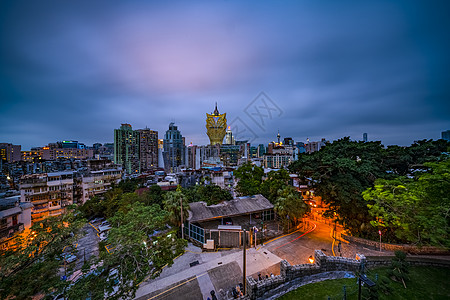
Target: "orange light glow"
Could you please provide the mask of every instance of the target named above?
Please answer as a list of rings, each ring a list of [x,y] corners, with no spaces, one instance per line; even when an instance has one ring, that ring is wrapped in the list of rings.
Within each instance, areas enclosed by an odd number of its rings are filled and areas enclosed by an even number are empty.
[[[314,260],[313,256],[310,256],[308,259],[311,264],[315,263],[314,262]]]

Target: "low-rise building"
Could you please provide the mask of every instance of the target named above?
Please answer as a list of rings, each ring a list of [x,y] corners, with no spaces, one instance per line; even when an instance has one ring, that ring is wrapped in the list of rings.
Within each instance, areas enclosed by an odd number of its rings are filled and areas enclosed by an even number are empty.
[[[274,169],[278,169],[289,166],[289,165],[293,160],[293,156],[289,154],[283,154],[279,153],[277,154],[268,154],[264,155],[264,167],[267,168]]]
[[[117,168],[115,169],[108,169],[102,170],[92,171],[82,176],[81,181],[81,195],[80,204],[84,204],[88,200],[97,195],[102,194],[106,192],[112,188],[112,184],[118,184],[122,177],[122,168]]]
[[[255,226],[261,226],[261,221],[264,222],[274,220],[275,216],[273,204],[263,196],[259,194],[252,196],[239,197],[229,201],[223,201],[222,203],[208,206],[205,202],[198,202],[190,203],[189,208],[189,217],[184,228],[185,235],[189,237],[194,242],[204,244],[209,240],[214,240],[213,245],[224,247],[240,247],[242,244],[242,228],[250,229]]]
[[[54,148],[50,147],[46,146],[48,147],[43,147],[41,151],[42,153],[41,157],[45,160],[54,160],[62,158],[67,159],[88,159],[93,157],[94,150],[90,149],[70,148]]]
[[[20,197],[16,196],[18,197],[13,197],[0,199],[0,249],[6,249],[14,242],[12,241],[17,234],[29,229],[31,226],[31,211],[33,207],[31,203],[19,201]]]
[[[26,175],[21,178],[19,186],[20,186],[20,198],[21,202],[28,202],[34,205],[31,214],[32,223],[38,222],[50,216],[55,216],[63,214],[66,206],[73,204],[74,172],[72,171],[68,171],[66,172],[61,172],[37,174]]]

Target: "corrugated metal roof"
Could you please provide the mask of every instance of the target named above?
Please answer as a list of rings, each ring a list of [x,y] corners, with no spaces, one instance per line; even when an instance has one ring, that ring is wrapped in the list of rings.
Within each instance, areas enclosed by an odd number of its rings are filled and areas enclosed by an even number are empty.
[[[22,211],[20,207],[14,207],[9,209],[1,211],[0,212],[0,218],[3,218],[11,216],[18,214],[20,214]]]
[[[205,202],[200,202],[190,203],[190,210],[191,212],[189,220],[191,222],[205,221],[222,217],[228,217],[247,214],[254,213],[266,210],[273,209],[273,205],[265,197],[260,194],[252,196],[244,197],[239,197],[229,201],[225,201],[219,204],[207,206]]]

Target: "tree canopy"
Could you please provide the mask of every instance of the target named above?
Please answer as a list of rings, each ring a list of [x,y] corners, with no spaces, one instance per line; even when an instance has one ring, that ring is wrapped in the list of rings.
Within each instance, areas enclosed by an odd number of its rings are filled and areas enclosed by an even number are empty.
[[[367,200],[363,198],[362,192],[369,188],[373,187],[376,179],[393,179],[398,176],[408,174],[416,167],[422,166],[426,162],[439,160],[448,148],[448,143],[442,140],[436,141],[419,141],[409,147],[392,146],[385,149],[380,142],[370,142],[352,141],[347,137],[328,144],[319,151],[308,154],[301,154],[298,160],[291,164],[289,168],[291,172],[297,173],[302,184],[311,186],[317,195],[322,197],[322,201],[328,205],[326,216],[333,216],[336,211],[340,223],[353,234],[365,237],[377,237],[370,225],[372,218],[368,213]]]
[[[239,196],[246,196],[258,194],[260,193],[260,188],[264,174],[263,168],[254,165],[249,162],[247,162],[234,171],[233,174],[238,180],[236,188],[236,192],[237,192]]]
[[[405,242],[419,244],[428,244],[439,246],[450,247],[450,216],[450,198],[448,193],[450,189],[450,158],[444,161],[424,164],[428,171],[419,173],[415,178],[400,177],[389,180],[380,179],[375,182],[375,186],[366,190],[362,195],[368,203],[369,214],[375,219],[370,222],[373,226],[383,231],[387,239],[397,242]]]
[[[290,186],[284,186],[278,191],[276,201],[274,205],[274,209],[276,213],[280,216],[280,219],[285,227],[286,227],[289,222],[294,222],[298,219],[302,217],[309,209],[308,205],[304,203],[301,194],[296,191],[294,187]]]
[[[62,216],[50,217],[33,225],[30,230],[24,232],[15,238],[15,242],[14,246],[0,252],[0,298],[5,299],[9,297],[15,297],[15,299],[31,299],[32,296],[38,294],[48,294],[56,290],[61,291],[66,284],[60,280],[61,271],[60,270],[63,260],[62,255],[64,247],[73,245],[81,232],[79,229],[83,226],[84,221],[79,215],[75,215],[74,206],[67,208],[68,212]],[[66,267],[66,274],[70,274],[72,270]]]
[[[183,194],[185,195],[189,202],[194,202],[203,201],[207,203],[207,205],[212,205],[217,204],[224,201],[230,200],[233,198],[230,192],[214,184],[207,184],[205,185],[196,185],[182,190]]]

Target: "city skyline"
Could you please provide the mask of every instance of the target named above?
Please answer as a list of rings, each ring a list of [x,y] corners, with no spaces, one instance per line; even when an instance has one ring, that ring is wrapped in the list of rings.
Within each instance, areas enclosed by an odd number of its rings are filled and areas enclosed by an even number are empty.
[[[450,23],[446,15],[450,4],[436,0],[433,5],[416,1],[349,3],[330,3],[326,4],[287,2],[281,7],[274,2],[222,2],[212,3],[192,2],[173,5],[149,3],[118,3],[113,6],[105,2],[68,4],[47,2],[31,3],[18,1],[13,3],[2,3],[0,11],[0,97],[3,105],[0,114],[0,141],[20,145],[25,150],[61,140],[77,140],[88,145],[115,141],[113,131],[125,122],[137,129],[148,127],[159,132],[161,139],[170,122],[175,122],[188,144],[209,144],[204,124],[205,113],[212,113],[216,101],[220,112],[227,113],[228,124],[239,122],[253,132],[254,144],[265,143],[275,140],[278,128],[282,137],[291,137],[297,141],[319,141],[322,137],[330,141],[346,136],[362,141],[363,133],[368,133],[368,140],[380,140],[384,144],[409,145],[415,140],[440,138],[441,132],[450,129],[449,48],[448,31]],[[277,113],[263,120],[251,113],[262,91],[278,109]]]

